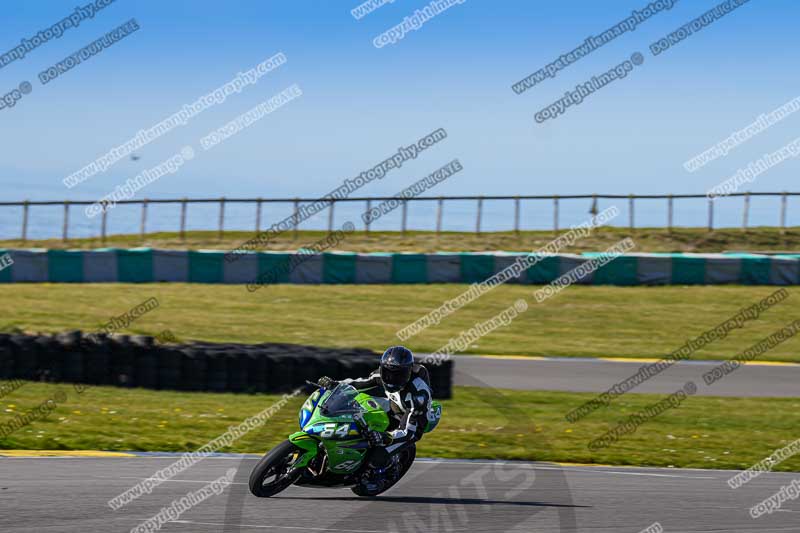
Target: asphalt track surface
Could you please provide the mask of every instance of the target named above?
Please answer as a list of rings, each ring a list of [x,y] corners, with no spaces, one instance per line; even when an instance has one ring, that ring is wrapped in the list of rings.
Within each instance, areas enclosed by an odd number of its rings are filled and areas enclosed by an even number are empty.
[[[0,532],[61,533],[127,532],[169,504],[224,474],[231,467],[239,468],[235,483],[222,493],[189,510],[175,521],[164,524],[160,531],[182,533],[231,532],[439,532],[450,531],[596,533],[638,533],[658,521],[666,532],[750,532],[771,533],[800,531],[800,500],[788,502],[778,511],[754,520],[749,515],[749,508],[767,498],[800,474],[767,473],[738,489],[730,489],[725,482],[735,472],[721,471],[562,466],[537,463],[518,463],[418,461],[403,481],[383,496],[370,500],[355,497],[348,489],[305,489],[293,486],[271,500],[251,497],[245,484],[256,457],[209,458],[119,510],[113,512],[105,502],[173,461],[174,457],[139,457],[135,458],[0,458]]]
[[[623,362],[616,360],[565,358],[517,358],[456,356],[454,385],[472,385],[470,378],[477,378],[487,386],[502,389],[567,391],[576,392],[604,392],[615,384],[635,375],[641,366],[655,360]],[[800,397],[800,364],[747,364],[709,387],[704,384],[702,376],[724,361],[681,361],[665,371],[634,388],[629,392],[669,394],[683,387],[686,382],[693,381],[698,385],[698,395],[749,397]]]

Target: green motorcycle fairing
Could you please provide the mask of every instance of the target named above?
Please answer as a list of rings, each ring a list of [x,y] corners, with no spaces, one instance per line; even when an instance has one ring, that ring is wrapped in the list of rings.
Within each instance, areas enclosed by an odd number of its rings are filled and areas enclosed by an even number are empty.
[[[301,431],[289,436],[289,440],[304,452],[293,465],[294,469],[307,467],[318,454],[320,441],[328,454],[327,469],[334,473],[345,475],[353,472],[361,466],[369,446],[362,437],[354,416],[360,412],[367,427],[374,431],[385,432],[389,425],[389,416],[373,397],[364,393],[358,393],[353,387],[340,385],[337,389],[326,391],[317,390],[310,396],[301,409],[300,418]]]

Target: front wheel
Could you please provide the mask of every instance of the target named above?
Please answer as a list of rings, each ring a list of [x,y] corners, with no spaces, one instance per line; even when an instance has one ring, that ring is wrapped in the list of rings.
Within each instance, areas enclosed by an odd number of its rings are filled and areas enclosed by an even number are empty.
[[[300,474],[299,470],[291,472],[291,467],[301,454],[301,450],[288,440],[283,442],[271,450],[260,460],[251,473],[249,481],[249,487],[252,494],[258,497],[270,497],[284,490],[296,481]]]

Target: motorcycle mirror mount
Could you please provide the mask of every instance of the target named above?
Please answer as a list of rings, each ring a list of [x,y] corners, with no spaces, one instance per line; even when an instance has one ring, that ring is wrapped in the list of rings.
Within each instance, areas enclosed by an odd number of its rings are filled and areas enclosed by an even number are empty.
[[[367,427],[366,423],[364,419],[363,413],[359,412],[357,412],[353,414],[353,418],[360,430],[363,432]]]

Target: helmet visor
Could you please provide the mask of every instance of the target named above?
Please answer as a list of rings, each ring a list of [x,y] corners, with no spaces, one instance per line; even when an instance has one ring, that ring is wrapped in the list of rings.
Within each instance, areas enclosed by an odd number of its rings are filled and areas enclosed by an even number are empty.
[[[410,366],[404,367],[381,366],[380,371],[381,379],[388,390],[393,392],[402,389],[410,380],[412,370]]]

